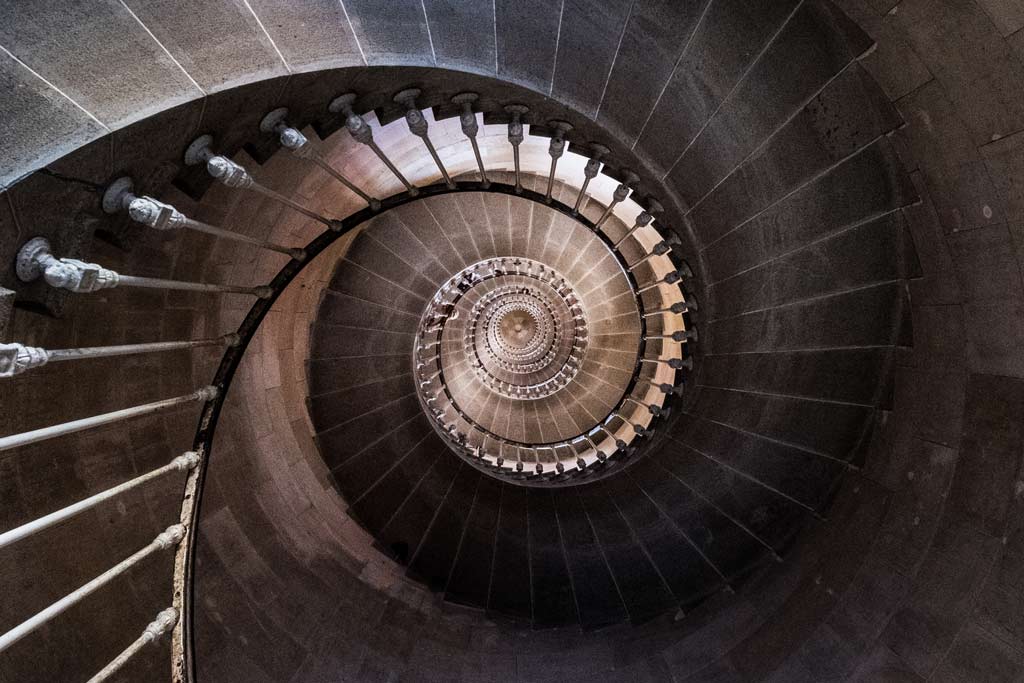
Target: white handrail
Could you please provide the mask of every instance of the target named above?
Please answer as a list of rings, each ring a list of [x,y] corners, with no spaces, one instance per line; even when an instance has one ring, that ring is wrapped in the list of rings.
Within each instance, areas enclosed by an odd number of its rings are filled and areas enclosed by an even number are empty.
[[[174,471],[186,471],[196,466],[200,459],[199,454],[194,451],[187,451],[167,464],[140,476],[36,519],[23,525],[0,534],[0,549],[52,526],[147,482]]]
[[[189,394],[81,419],[67,422],[0,438],[0,451],[7,450],[26,445],[134,417],[154,413],[158,411],[193,401],[211,401],[217,396],[218,390],[215,386],[207,386]]]
[[[156,641],[177,623],[179,616],[178,611],[173,606],[161,611],[154,620],[144,630],[142,635],[138,638],[105,667],[90,679],[87,683],[102,683],[108,680],[111,675],[119,671],[137,652],[145,646]]]
[[[176,546],[184,536],[185,530],[182,525],[178,524],[169,527],[146,546],[86,584],[26,620],[0,637],[0,654],[22,638],[62,613],[122,574],[155,552]]]

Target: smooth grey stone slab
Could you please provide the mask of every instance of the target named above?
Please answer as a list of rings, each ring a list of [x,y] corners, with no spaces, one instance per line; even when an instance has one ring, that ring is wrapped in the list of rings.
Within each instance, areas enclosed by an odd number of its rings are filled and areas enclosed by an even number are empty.
[[[826,455],[841,460],[849,460],[853,449],[858,442],[871,411],[868,407],[832,404],[784,397],[773,397],[716,389],[705,388],[702,392],[702,399],[691,412],[695,415]]]
[[[596,487],[582,487],[579,493],[586,514],[613,575],[631,620],[637,622],[661,612],[672,602],[672,595],[641,547],[636,542],[630,529],[612,502]]]
[[[423,0],[430,31],[437,66],[470,70],[481,73],[495,73],[497,68],[495,35],[494,31],[495,21],[494,7],[491,3],[460,0]]]
[[[543,93],[549,93],[551,86],[560,18],[560,5],[549,0],[494,0],[496,25],[498,76],[526,86]]]
[[[915,0],[903,3],[891,17],[948,96],[957,114],[970,130],[972,144],[979,146],[999,136],[1005,136],[1024,129],[1024,103],[1019,96],[1022,65],[980,3],[936,2],[932,0]]]
[[[559,32],[552,96],[590,117],[596,115],[607,78],[613,65],[630,8],[630,4],[616,0],[565,0]]]
[[[928,569],[919,574],[914,590],[880,636],[880,642],[886,645],[920,676],[927,677],[934,671],[953,644],[963,621],[973,607],[974,599],[1001,548],[1000,540],[986,535],[964,524],[954,522],[947,516],[943,521],[923,565]]]
[[[971,369],[978,372],[1024,378],[1024,347],[1019,343],[1024,337],[1024,301],[1017,299],[968,302],[964,307],[967,332],[970,342],[968,346]]]
[[[812,509],[821,510],[830,495],[830,484],[846,470],[842,464],[794,447],[775,442],[691,415],[683,415],[673,428],[674,435],[696,451],[760,482]]]
[[[827,298],[721,320],[705,324],[701,342],[711,348],[712,353],[737,353],[756,351],[857,347],[894,344],[897,333],[893,321],[899,310],[906,291],[897,283],[874,286]]]
[[[417,0],[345,0],[344,4],[358,41],[369,65],[379,64],[432,65],[434,61],[423,5]]]
[[[984,156],[977,148],[968,129],[941,84],[936,79],[899,101],[897,105],[908,125],[893,136],[901,145],[901,154],[908,168],[919,167],[943,228],[947,233],[1006,221],[1007,212],[1002,195],[998,192]]]
[[[1018,246],[1011,240],[1011,234],[1006,225],[995,225],[949,234],[948,241],[961,291],[965,301],[976,301],[1006,299],[1024,299],[1024,282],[1021,275]]]
[[[980,149],[986,167],[993,184],[1004,200],[1007,218],[1011,221],[1011,230],[1019,232],[1020,224],[1024,223],[1024,131],[989,143]],[[1024,242],[1017,241],[1018,248],[1024,246]]]
[[[795,112],[799,110],[851,62],[870,48],[870,39],[840,11],[825,2],[808,2],[797,11],[698,136],[671,169],[668,178],[687,202],[695,202],[751,153]],[[875,97],[872,103],[863,106],[878,106],[881,98]],[[819,112],[819,118],[827,118],[829,112]],[[820,105],[827,107],[829,103],[826,97]],[[838,132],[848,134],[853,127]],[[794,71],[793,64],[802,65]]]
[[[127,0],[127,4],[146,27],[174,57],[185,71],[208,93],[226,89],[237,85],[287,73],[288,69],[254,14],[244,4],[220,0],[207,0],[203,2],[181,3],[170,0]]]
[[[58,0],[41,0],[37,2],[6,2],[0,9],[0,44],[109,128],[118,128],[175,105],[197,97],[202,93],[122,4],[113,0],[100,0],[88,3],[69,3]]]
[[[601,99],[597,120],[622,136],[624,142],[631,144],[639,136],[647,116],[671,76],[677,60],[689,41],[709,0],[638,0],[634,5],[621,37],[619,47]]]
[[[871,5],[870,0],[835,0],[836,4],[844,11],[875,41],[875,49],[861,60],[862,65],[875,78],[891,100],[895,101],[913,91],[934,77],[914,50],[905,33],[900,30],[896,18],[891,15],[877,12]]]
[[[465,531],[445,595],[445,599],[481,609],[486,607],[489,595],[495,541],[502,490],[507,484],[490,477],[481,477],[472,508],[466,512],[467,521]],[[445,452],[442,457],[452,457],[451,452]]]
[[[716,282],[802,247],[833,232],[878,218],[895,209],[911,204],[917,197],[916,192],[887,141],[882,139],[736,228],[706,248],[705,254],[711,281]]]
[[[814,245],[712,285],[709,290],[713,308],[706,314],[710,320],[729,317],[756,310],[787,305],[809,297],[830,295],[876,283],[894,280],[901,277],[901,221],[897,214],[890,215],[838,234]]]
[[[663,174],[667,172],[740,79],[796,7],[798,0],[746,0],[741,11],[737,11],[734,4],[712,2],[696,31],[689,47],[680,60],[656,103],[652,102],[652,108],[634,147]]]
[[[101,136],[106,132],[103,126],[73,104],[68,98],[49,86],[27,68],[5,54],[0,54],[0,89],[5,95],[0,100],[0,120],[5,121],[5,133],[0,139],[0,188],[10,185],[37,168],[44,166],[79,147]]]
[[[291,70],[296,72],[331,67],[358,66],[364,64],[363,56],[342,4],[337,0],[304,0],[298,3],[287,0],[248,0],[248,4],[259,18],[275,46],[281,53]]]
[[[713,240],[738,223],[766,207],[900,125],[903,121],[872,79],[858,64],[852,64],[788,122],[726,177],[720,177],[716,172],[720,167],[717,162],[697,163],[700,169],[691,168],[692,175],[684,182],[691,207],[689,216],[702,240]]]
[[[842,351],[793,352],[789,353],[771,352],[726,356],[705,355],[701,360],[702,374],[701,381],[709,386],[848,402],[869,405],[873,403],[882,370],[889,352],[885,349],[853,349]]]
[[[566,560],[566,555],[552,497],[556,492],[550,489],[529,488],[528,492],[529,508],[530,567],[534,602],[533,621],[535,626],[550,626],[569,623],[578,623],[572,585]]]

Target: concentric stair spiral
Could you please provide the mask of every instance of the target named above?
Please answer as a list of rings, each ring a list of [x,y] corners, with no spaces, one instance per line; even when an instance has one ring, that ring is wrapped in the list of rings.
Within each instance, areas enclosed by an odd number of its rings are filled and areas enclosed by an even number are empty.
[[[0,565],[15,580],[0,615],[0,678],[70,680],[124,666],[125,678],[176,682],[388,680],[660,681],[863,680],[890,668],[917,679],[970,679],[967,652],[1009,653],[1016,634],[999,621],[1016,599],[1019,433],[1003,427],[1018,415],[1020,289],[1014,259],[1021,118],[1004,96],[1021,16],[1005,2],[826,0],[553,3],[517,2],[160,3],[114,2],[88,9],[48,0],[0,8],[0,74],[16,85],[0,112],[18,111],[0,161],[4,301],[17,301],[0,353],[5,428],[0,439],[0,489],[5,499]],[[139,45],[157,48],[141,74],[131,58],[115,59],[110,73],[79,73],[76,53],[138,57]],[[102,572],[115,571],[107,588],[58,615],[50,607]],[[966,68],[991,58],[994,72]]]
[[[646,342],[644,304],[631,271],[608,237],[574,218],[519,196],[454,196],[447,206],[426,203],[441,232],[439,244],[421,236],[425,250],[418,260],[407,249],[405,262],[388,245],[387,227],[367,226],[347,257],[351,263],[396,287],[418,288],[397,269],[410,268],[437,290],[424,306],[415,334],[415,371],[420,401],[452,448],[483,469],[531,482],[571,482],[571,475],[626,449],[647,427],[666,401],[661,384],[676,385],[675,369],[658,361],[683,360],[679,343]],[[677,285],[667,284],[653,289],[645,303],[668,316],[684,299]],[[436,258],[455,243],[474,243],[476,251],[461,258],[470,262],[452,274]],[[674,267],[667,255],[647,259],[651,272],[671,272]],[[421,235],[416,216],[398,210],[394,217]],[[343,264],[335,274],[336,283],[353,278]],[[486,233],[475,236],[471,226],[486,226]],[[431,278],[447,275],[440,284]],[[647,230],[656,238],[656,227]]]

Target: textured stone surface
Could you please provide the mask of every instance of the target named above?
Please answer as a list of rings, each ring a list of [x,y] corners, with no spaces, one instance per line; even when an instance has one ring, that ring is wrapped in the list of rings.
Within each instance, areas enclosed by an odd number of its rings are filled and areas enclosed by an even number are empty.
[[[384,5],[370,0],[347,0],[344,5],[356,37],[368,64],[432,64],[434,60],[426,16],[422,3],[414,0],[388,0]]]
[[[702,381],[719,388],[691,400],[724,413],[785,429],[770,407],[803,397],[873,408],[887,391],[894,394],[863,451],[865,477],[892,495],[867,495],[864,480],[848,480],[842,489],[862,515],[842,533],[826,531],[844,508],[797,540],[797,552],[768,580],[749,585],[754,606],[724,598],[685,615],[590,635],[506,631],[402,588],[401,571],[372,547],[372,540],[344,511],[315,449],[304,409],[305,322],[316,308],[314,282],[277,306],[239,377],[237,402],[226,413],[207,505],[218,552],[201,555],[205,598],[200,646],[211,680],[442,679],[456,669],[464,680],[669,680],[756,680],[773,674],[776,680],[1013,680],[1021,676],[1021,528],[1018,408],[1020,313],[1020,57],[1023,53],[1018,3],[997,0],[945,1],[843,0],[840,4],[879,45],[863,62],[908,123],[889,139],[916,182],[902,198],[924,202],[900,210],[914,239],[924,277],[909,284],[915,347],[893,360],[888,350],[761,352],[703,358]],[[596,83],[619,71],[639,74],[609,82],[609,89],[653,95],[643,108],[609,98],[614,124],[638,136],[654,101],[675,71],[636,149],[658,165],[674,160],[781,24],[788,3],[749,3],[746,25],[713,2],[677,67],[682,41],[643,42],[672,22],[623,34],[620,66],[579,70],[573,58],[605,65],[616,23],[602,14],[593,53],[574,58],[576,30],[591,21],[550,3],[537,14],[498,21],[497,45],[527,42],[525,58],[540,90],[589,106]],[[93,7],[17,6],[1,44],[109,126],[146,115],[153,95],[163,104],[200,94],[118,3]],[[189,413],[83,439],[15,454],[0,461],[11,525],[159,463],[187,443],[196,417]],[[584,503],[630,615],[640,622],[669,605],[668,585],[686,602],[690,586],[709,592],[719,585],[671,522],[630,481]],[[116,289],[107,301],[80,299],[59,323],[16,309],[11,336],[58,347],[220,334],[250,302],[225,296],[219,321],[198,313],[205,299]],[[145,574],[96,597],[113,611],[87,604],[0,662],[5,674],[18,680],[80,678],[91,676],[166,600],[167,577]],[[73,371],[93,391],[67,398],[66,363],[9,386],[24,407],[5,419],[3,434],[162,395],[209,376],[210,368],[174,353],[158,360],[82,364]],[[6,619],[17,620],[143,539],[139,518],[160,524],[177,502],[170,489],[84,519],[2,557],[3,567],[36,568],[44,557],[53,580],[19,587]],[[12,60],[9,136],[3,185],[103,131]],[[130,255],[96,244],[94,255],[129,272],[250,281],[280,264],[249,249],[149,236]],[[371,25],[360,3],[344,3],[369,60],[426,60],[439,3],[395,5],[396,29]],[[504,503],[496,524],[506,592],[491,596],[492,611],[532,615],[529,581],[528,513]],[[253,234],[309,238],[311,229],[280,210],[216,188],[198,208],[176,193],[174,202]],[[320,53],[325,40],[347,35],[336,6],[322,6],[316,39],[290,42],[296,16],[250,2],[287,60],[355,59],[352,41]],[[196,110],[184,106],[163,144],[134,158],[117,139],[103,147],[105,157],[160,184],[196,125]],[[233,152],[254,138],[253,125],[285,89],[282,84],[205,106]],[[473,4],[474,42],[439,18],[432,57],[490,67],[488,9]],[[764,290],[738,284],[715,314],[735,315],[808,295],[805,278],[771,275]],[[368,306],[359,314],[381,332],[356,339],[342,328],[326,353],[351,354],[403,344],[386,309]],[[345,202],[323,190],[325,181],[279,159],[267,177],[274,187],[341,211]],[[823,254],[812,279],[826,289],[856,282],[827,251],[846,218],[802,234],[832,237],[804,254]],[[723,246],[712,272],[729,275],[789,252]],[[4,197],[28,232],[56,219],[26,184],[22,198]],[[423,537],[433,508],[398,510],[386,543]],[[372,413],[365,421],[338,427],[338,444],[394,427],[390,412]],[[158,680],[167,673],[165,644],[134,662],[128,679]],[[53,559],[49,549],[74,547],[91,525],[107,528],[99,552]],[[734,516],[734,496],[757,501],[747,481],[707,492],[720,509]],[[294,78],[296,101],[307,83],[321,106],[345,80],[336,75],[325,85]],[[738,414],[720,396],[724,391],[784,393],[784,397],[744,399]],[[432,467],[419,485],[445,492],[457,473]],[[224,23],[224,43],[254,39],[250,22]],[[685,482],[698,487],[736,475],[693,468]],[[341,145],[337,151],[369,178],[380,170]],[[885,275],[896,262],[862,255],[866,272]],[[893,393],[876,380],[892,360],[900,363]],[[113,167],[73,176],[102,187]],[[119,79],[98,78],[97,58],[116,68]],[[257,37],[252,64],[264,64],[266,45]],[[54,488],[55,474],[72,474],[66,489]],[[830,318],[807,317],[794,325],[821,325]],[[795,214],[772,213],[781,226],[810,207]],[[395,35],[410,52],[395,58]],[[644,561],[630,556],[637,534]],[[472,255],[475,242],[453,247]],[[725,604],[720,620],[704,618]],[[419,408],[395,402],[397,413]],[[639,2],[631,15],[648,16]],[[811,260],[785,261],[805,269]]]
[[[295,3],[279,0],[249,0],[248,4],[261,22],[274,47],[279,50],[285,62],[292,71],[302,72],[329,67],[357,66],[365,64],[361,49],[341,3],[328,0],[317,0]]]
[[[0,187],[5,187],[35,169],[49,163],[105,133],[104,126],[79,108],[65,96],[51,88],[40,78],[7,54],[0,56],[0,87],[6,94],[0,106],[0,116],[7,123],[8,131],[0,145]]]
[[[160,42],[195,82],[207,93],[222,90],[237,85],[286,73],[287,68],[271,40],[247,4],[232,2],[210,2],[194,7],[158,0],[133,0],[127,4],[142,23]],[[222,39],[227,31],[233,37],[229,40]]]
[[[5,5],[0,20],[0,43],[20,60],[109,128],[118,128],[202,94],[185,72],[173,61],[123,4],[111,0],[87,5],[68,5],[62,2],[16,3]],[[95,122],[83,120],[77,127],[79,141]],[[107,77],[111,73],[117,74],[116,78]]]

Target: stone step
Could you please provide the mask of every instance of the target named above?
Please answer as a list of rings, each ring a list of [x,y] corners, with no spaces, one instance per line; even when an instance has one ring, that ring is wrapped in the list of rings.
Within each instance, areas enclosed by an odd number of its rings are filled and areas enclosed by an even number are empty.
[[[478,484],[483,475],[467,464],[463,464],[444,500],[437,509],[433,521],[411,561],[407,573],[436,592],[444,592],[457,555],[467,517],[467,511],[471,509]],[[444,454],[448,457],[456,457],[452,454]]]
[[[586,517],[592,526],[597,541],[615,581],[616,588],[625,606],[630,622],[641,623],[661,613],[675,603],[673,595],[628,524],[600,484],[580,488],[579,493]]]

